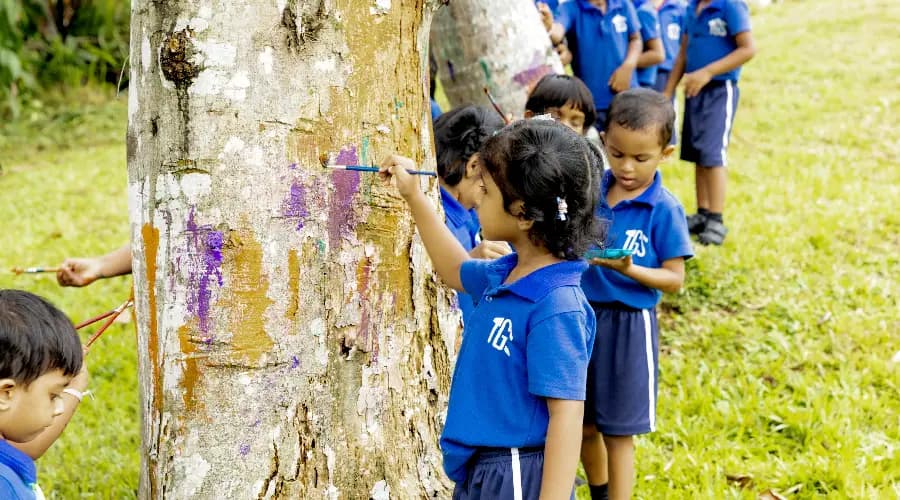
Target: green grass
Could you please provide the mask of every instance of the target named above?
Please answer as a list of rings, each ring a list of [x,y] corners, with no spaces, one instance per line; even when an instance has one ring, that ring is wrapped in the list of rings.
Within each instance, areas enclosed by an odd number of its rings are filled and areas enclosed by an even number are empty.
[[[726,220],[731,232],[724,248],[699,248],[690,264],[685,292],[666,297],[661,308],[662,349],[658,432],[638,439],[636,498],[753,498],[770,488],[792,498],[900,498],[900,365],[890,360],[900,349],[897,278],[900,274],[900,216],[894,202],[900,199],[900,129],[896,117],[900,115],[900,42],[892,35],[900,23],[900,3],[890,0],[853,2],[794,0],[754,13],[754,32],[760,51],[742,74],[741,101],[730,152],[731,180]],[[69,111],[67,120],[0,127],[0,222],[0,267],[59,263],[65,256],[97,254],[113,249],[128,238],[125,191],[124,99],[105,104],[79,97],[88,104]],[[118,325],[100,340],[90,359],[96,400],[85,403],[60,441],[39,463],[42,486],[59,498],[117,498],[135,496],[138,466],[138,408],[133,325]],[[49,277],[13,277],[0,273],[0,285],[26,288],[48,297],[78,320],[114,307],[127,296],[129,281],[123,277],[80,289],[59,289]],[[692,166],[674,161],[664,167],[665,183],[694,211]],[[752,475],[752,484],[743,488],[727,479],[728,475]]]

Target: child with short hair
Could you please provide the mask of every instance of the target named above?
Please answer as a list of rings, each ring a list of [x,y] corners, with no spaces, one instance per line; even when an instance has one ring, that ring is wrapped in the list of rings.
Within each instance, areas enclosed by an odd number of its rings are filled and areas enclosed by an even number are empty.
[[[80,400],[81,392],[68,384],[81,372],[83,364],[82,346],[73,325],[64,314],[47,301],[31,293],[17,290],[0,290],[0,499],[27,499],[44,498],[37,484],[37,475],[33,458],[20,449],[36,439],[43,439],[50,429],[62,431],[57,421],[66,411],[64,396]],[[55,440],[57,433],[48,442]]]
[[[681,159],[695,164],[695,183],[698,212],[688,217],[689,232],[697,235],[700,243],[706,245],[722,245],[728,230],[724,224],[723,215],[727,183],[727,159],[726,154],[739,96],[738,81],[742,66],[755,55],[755,46],[751,30],[749,9],[744,0],[691,0],[686,9],[681,45],[665,90],[667,96],[672,97],[679,82],[684,77],[685,106],[682,133]]]
[[[650,0],[631,0],[636,10],[640,26],[640,34],[643,41],[643,50],[638,59],[636,72],[639,86],[652,89],[657,79],[657,65],[665,60],[665,52],[661,37],[659,20],[656,8]]]
[[[548,74],[541,78],[531,91],[526,102],[524,117],[529,118],[540,115],[547,114],[560,123],[567,126],[580,135],[586,135],[596,119],[596,108],[590,91],[584,83],[579,78],[563,74]]]
[[[445,427],[441,439],[445,472],[456,484],[453,499],[535,498],[567,499],[572,496],[577,465],[587,368],[595,328],[593,313],[580,287],[581,275],[588,268],[581,256],[601,232],[594,213],[600,172],[598,156],[585,139],[555,121],[524,120],[508,126],[486,142],[479,154],[484,180],[483,198],[477,209],[485,238],[510,242],[517,252],[495,260],[472,260],[435,213],[417,181],[404,170],[415,166],[412,160],[392,155],[382,162],[382,176],[393,179],[401,196],[407,201],[422,240],[438,275],[452,288],[469,292],[476,300],[476,307],[466,325],[453,376]]]
[[[434,136],[437,166],[442,204],[446,218],[446,224],[454,236],[473,258],[496,258],[511,252],[504,242],[482,241],[479,235],[480,225],[474,209],[481,198],[483,182],[478,157],[478,151],[484,142],[505,125],[504,121],[495,111],[479,106],[465,106],[441,115],[434,124]],[[474,308],[472,297],[460,291],[456,296],[465,322]]]
[[[582,286],[597,316],[597,334],[588,374],[582,459],[593,499],[606,498],[608,478],[608,498],[626,499],[631,497],[634,478],[634,436],[654,431],[658,368],[658,335],[655,308],[663,292],[676,292],[684,282],[684,262],[693,255],[682,206],[664,186],[657,166],[672,154],[674,147],[669,142],[674,123],[674,109],[666,97],[653,90],[638,88],[619,93],[612,101],[603,138],[610,167],[603,177],[601,192],[601,210],[611,221],[606,240],[606,247],[632,250],[632,255],[619,259],[592,259],[590,269],[583,275]]]
[[[572,68],[575,75],[583,80],[592,93],[596,108],[597,123],[602,126],[605,122],[605,116],[612,98],[616,93],[638,86],[636,70],[643,46],[640,33],[640,24],[634,7],[629,0],[572,0],[559,4],[555,22],[544,13],[552,43],[557,44],[566,39],[573,57]]]

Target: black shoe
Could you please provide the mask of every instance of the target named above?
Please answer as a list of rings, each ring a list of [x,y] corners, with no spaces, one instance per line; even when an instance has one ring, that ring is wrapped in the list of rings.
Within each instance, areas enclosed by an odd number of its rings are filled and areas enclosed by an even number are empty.
[[[707,223],[707,218],[704,214],[700,213],[689,215],[686,217],[689,233],[697,235],[704,231],[705,227]]]
[[[704,245],[712,245],[721,246],[723,243],[728,230],[723,223],[716,220],[707,220],[703,229],[698,235],[699,242]]]

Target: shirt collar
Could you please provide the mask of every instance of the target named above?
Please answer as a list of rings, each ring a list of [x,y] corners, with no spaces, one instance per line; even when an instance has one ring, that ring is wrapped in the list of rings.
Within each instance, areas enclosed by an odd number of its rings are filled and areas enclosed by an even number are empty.
[[[631,201],[635,203],[642,203],[652,207],[659,201],[662,191],[662,186],[661,173],[657,170],[654,175],[654,178],[650,186],[642,193]],[[601,191],[604,206],[608,206],[606,199],[609,190],[615,180],[611,170],[604,171],[604,176],[602,180]]]
[[[6,440],[0,439],[0,462],[12,469],[23,481],[27,486],[36,483],[36,468],[33,460],[24,453],[10,445]]]
[[[512,293],[533,302],[537,302],[553,290],[563,286],[580,286],[582,273],[587,270],[588,265],[584,260],[564,261],[543,267],[516,281],[507,285],[502,284],[517,263],[518,257],[516,252],[495,260],[490,266],[489,281],[490,285],[489,289],[495,289]]]
[[[465,226],[469,224],[471,220],[470,212],[463,207],[456,198],[453,197],[448,191],[441,187],[440,191],[446,217],[456,226]]]
[[[579,7],[583,10],[596,10],[597,12],[601,12],[599,8],[590,3],[590,0],[577,0]],[[607,14],[612,11],[621,8],[621,2],[624,0],[607,0]]]
[[[714,10],[722,10],[723,8],[724,0],[713,0],[700,12],[700,16]],[[699,0],[691,0],[687,7],[691,16],[697,16],[696,10],[699,2]]]

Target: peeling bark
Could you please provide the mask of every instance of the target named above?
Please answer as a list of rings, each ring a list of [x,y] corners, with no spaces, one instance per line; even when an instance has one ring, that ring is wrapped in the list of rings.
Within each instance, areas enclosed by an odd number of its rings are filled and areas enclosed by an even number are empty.
[[[425,71],[431,4],[430,0],[290,0],[234,2],[133,0],[128,141],[129,198],[133,240],[142,407],[142,455],[141,498],[412,498],[448,496],[449,484],[443,473],[437,441],[442,426],[459,321],[442,286],[438,285],[402,201],[373,175],[323,169],[319,155],[337,154],[339,162],[369,164],[388,152],[401,151],[434,169]],[[436,182],[423,178],[422,182],[438,203]]]
[[[438,75],[451,106],[456,107],[468,104],[491,106],[482,89],[486,86],[505,113],[518,117],[522,116],[528,92],[541,77],[549,73],[563,73],[563,68],[545,30],[532,0],[453,0],[436,12],[431,33],[432,50],[438,63]]]

